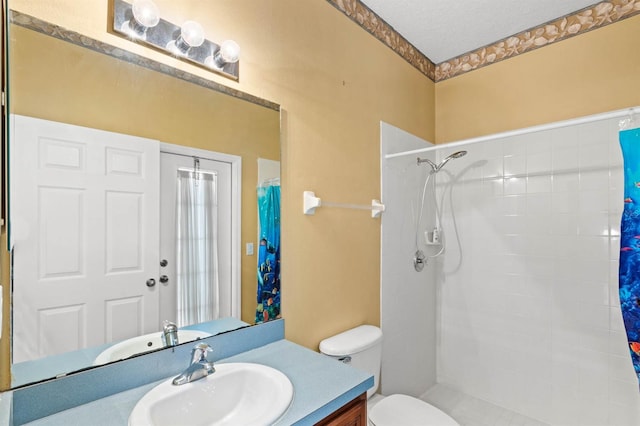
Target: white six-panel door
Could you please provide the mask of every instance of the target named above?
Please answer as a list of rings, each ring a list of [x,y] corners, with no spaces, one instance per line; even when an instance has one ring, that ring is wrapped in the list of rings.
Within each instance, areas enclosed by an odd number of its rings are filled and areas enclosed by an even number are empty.
[[[157,330],[159,326],[158,285],[147,286],[148,279],[158,280],[159,214],[159,143],[152,140],[20,116],[12,116],[10,195],[11,243],[13,247],[13,362],[19,362],[124,339]]]

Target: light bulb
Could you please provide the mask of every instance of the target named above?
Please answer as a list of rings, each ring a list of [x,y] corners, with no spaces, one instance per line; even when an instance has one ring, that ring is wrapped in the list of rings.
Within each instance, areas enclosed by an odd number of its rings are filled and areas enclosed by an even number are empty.
[[[205,40],[204,31],[201,25],[194,21],[186,21],[181,28],[181,37],[185,43],[191,47],[197,47],[203,44],[204,40]]]
[[[240,47],[235,41],[231,40],[225,40],[221,45],[219,52],[220,58],[226,63],[236,63],[239,59],[240,51]]]
[[[132,10],[133,16],[136,22],[144,27],[149,28],[156,26],[160,20],[159,11],[155,3],[151,0],[134,0],[132,6]]]
[[[222,68],[226,64],[231,63],[229,64],[236,63],[239,59],[240,51],[240,47],[235,41],[231,40],[226,40],[221,44],[219,49],[215,52],[213,56],[208,57],[205,61],[206,65],[213,68]]]
[[[166,46],[167,49],[178,56],[188,55],[189,49],[201,46],[205,40],[204,31],[201,25],[194,21],[187,21],[182,25],[180,34],[177,39],[169,41]]]

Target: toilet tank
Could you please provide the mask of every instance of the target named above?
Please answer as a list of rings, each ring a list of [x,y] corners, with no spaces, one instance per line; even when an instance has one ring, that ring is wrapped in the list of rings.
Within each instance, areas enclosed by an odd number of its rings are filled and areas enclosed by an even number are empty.
[[[320,342],[319,348],[322,353],[366,372],[374,376],[374,386],[366,392],[368,398],[378,389],[381,363],[382,337],[382,332],[380,328],[369,325],[362,325],[328,338]]]

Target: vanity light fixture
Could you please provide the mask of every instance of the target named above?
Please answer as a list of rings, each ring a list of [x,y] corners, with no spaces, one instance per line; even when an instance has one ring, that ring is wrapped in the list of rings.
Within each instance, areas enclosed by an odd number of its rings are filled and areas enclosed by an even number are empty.
[[[179,26],[160,18],[159,11],[153,0],[135,0],[130,4],[123,0],[114,0],[114,13],[113,30],[115,34],[132,41],[151,46],[160,51],[174,57],[237,81],[239,77],[239,61],[240,47],[234,40],[228,40],[218,44],[206,39],[203,27],[197,22],[190,20]]]

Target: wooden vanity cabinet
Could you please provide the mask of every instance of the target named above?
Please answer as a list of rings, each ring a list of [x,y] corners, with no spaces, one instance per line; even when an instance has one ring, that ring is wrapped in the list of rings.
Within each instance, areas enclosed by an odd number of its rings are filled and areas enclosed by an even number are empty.
[[[367,400],[366,393],[364,393],[339,409],[316,424],[318,426],[367,426]]]

